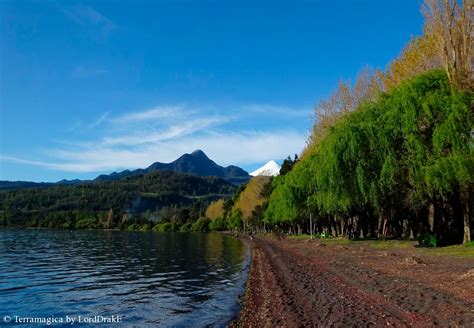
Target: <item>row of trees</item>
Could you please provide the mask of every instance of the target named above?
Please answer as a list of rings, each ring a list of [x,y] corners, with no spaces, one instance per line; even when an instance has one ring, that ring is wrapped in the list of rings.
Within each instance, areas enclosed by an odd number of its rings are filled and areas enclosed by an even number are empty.
[[[265,214],[265,222],[274,224],[303,225],[308,230],[309,216],[311,212],[319,231],[326,230],[338,234],[355,234],[370,237],[393,235],[409,237],[418,234],[434,233],[443,243],[470,241],[470,210],[474,177],[474,144],[470,133],[473,128],[473,93],[451,88],[447,75],[442,70],[434,70],[409,80],[389,93],[381,95],[377,101],[365,103],[346,115],[330,128],[325,136],[288,175],[275,178],[268,208]]]

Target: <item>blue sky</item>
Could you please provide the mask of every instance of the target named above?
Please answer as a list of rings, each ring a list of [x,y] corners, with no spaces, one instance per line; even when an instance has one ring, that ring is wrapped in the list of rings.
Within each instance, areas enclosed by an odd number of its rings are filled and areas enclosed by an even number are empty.
[[[352,78],[367,65],[384,68],[398,54],[411,36],[421,34],[422,19],[418,0],[237,1],[29,1],[0,1],[0,180],[56,181],[65,178],[92,178],[99,174],[130,168],[146,167],[154,161],[169,162],[186,152],[201,148],[220,165],[238,165],[250,171],[271,159],[278,161],[302,149],[311,126],[314,104],[329,95],[339,80]]]

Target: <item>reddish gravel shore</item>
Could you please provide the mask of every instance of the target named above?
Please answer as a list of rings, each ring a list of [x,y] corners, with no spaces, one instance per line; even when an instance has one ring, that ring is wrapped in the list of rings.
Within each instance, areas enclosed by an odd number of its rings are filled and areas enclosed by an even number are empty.
[[[378,250],[363,244],[338,245],[327,243],[287,240],[280,241],[270,238],[258,237],[253,242],[253,257],[244,302],[244,307],[234,326],[249,327],[312,327],[346,326],[365,327],[369,326],[426,327],[436,326],[445,327],[474,327],[474,259],[421,254],[414,249],[400,249]]]

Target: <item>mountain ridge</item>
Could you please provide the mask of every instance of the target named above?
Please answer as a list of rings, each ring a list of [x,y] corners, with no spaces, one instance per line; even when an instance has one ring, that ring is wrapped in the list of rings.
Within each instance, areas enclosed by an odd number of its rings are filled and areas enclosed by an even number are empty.
[[[201,177],[216,176],[234,184],[239,184],[244,183],[250,179],[250,175],[244,170],[239,167],[232,165],[224,167],[217,164],[206,155],[203,151],[198,149],[190,153],[186,153],[182,155],[174,161],[169,163],[155,162],[144,169],[129,170],[125,170],[119,173],[115,172],[108,175],[100,175],[92,181],[111,181],[134,175],[148,173],[159,170],[171,171],[175,172],[193,174]]]
[[[59,185],[78,185],[84,183],[112,181],[116,181],[128,177],[140,175],[158,171],[170,171],[180,173],[185,173],[195,175],[201,177],[209,177],[214,176],[236,185],[246,183],[251,177],[248,172],[237,166],[231,165],[224,167],[219,165],[209,158],[202,150],[198,149],[190,153],[186,153],[182,155],[177,159],[169,163],[155,162],[145,168],[141,168],[133,170],[128,169],[118,172],[115,171],[109,174],[102,174],[91,180],[78,180],[80,179],[68,180],[64,179],[57,182],[41,182],[19,181],[0,181],[0,191],[13,190],[31,188],[44,188]]]

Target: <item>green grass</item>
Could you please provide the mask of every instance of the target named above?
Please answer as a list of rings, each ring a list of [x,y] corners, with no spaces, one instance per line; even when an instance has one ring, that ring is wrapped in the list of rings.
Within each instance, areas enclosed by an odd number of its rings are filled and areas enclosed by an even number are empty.
[[[373,241],[367,241],[368,245],[374,248],[379,249],[401,249],[412,248],[418,243],[414,241],[404,240],[375,240]]]
[[[342,244],[361,245],[373,247],[379,249],[402,248],[407,248],[412,247],[417,243],[413,241],[397,240],[386,240],[364,239],[360,239],[350,240],[344,237],[333,237],[329,236],[326,238],[320,238],[319,235],[313,235],[313,240],[320,242],[325,242],[329,243]],[[291,235],[287,236],[288,239],[299,240],[305,240],[310,239],[310,234],[302,234],[300,235]]]
[[[424,249],[424,251],[431,254],[440,255],[460,256],[465,257],[474,257],[474,240],[469,243],[460,245],[455,245],[443,247],[434,248],[428,249]]]
[[[474,241],[467,244],[459,245],[455,245],[443,247],[435,247],[431,248],[427,247],[414,247],[418,245],[417,241],[399,240],[374,240],[372,241],[362,241],[362,242],[363,244],[373,248],[382,250],[399,249],[412,249],[418,252],[426,254],[454,256],[470,257],[474,257]],[[361,243],[361,241],[353,241],[352,244]]]
[[[286,237],[289,239],[297,239],[295,240],[304,239],[309,239],[310,237],[310,235],[308,234],[302,234],[300,235],[290,235]],[[314,239],[314,236],[313,237]]]
[[[313,240],[320,242],[324,242],[338,244],[348,244],[353,242],[347,239],[348,238],[338,237],[334,237],[320,238],[319,236],[313,235]],[[306,240],[310,239],[310,235],[308,234],[302,234],[300,235],[291,235],[287,236],[288,239],[299,240]]]
[[[474,257],[474,241],[467,244],[442,247],[426,248],[428,247],[415,247],[418,243],[412,240],[348,240],[347,238],[339,237],[335,237],[321,238],[313,236],[314,241],[340,245],[362,245],[381,250],[400,249],[412,249],[426,254],[454,256],[469,257]],[[306,240],[310,239],[310,234],[303,234],[301,235],[293,235],[287,236],[288,239],[293,240]]]
[[[465,248],[473,248],[474,250],[474,241],[472,241],[468,243],[463,245]]]

